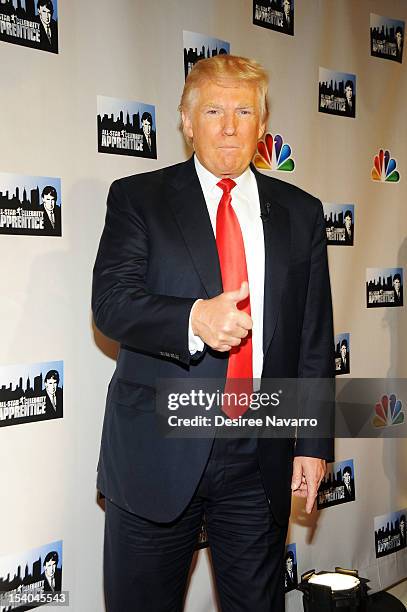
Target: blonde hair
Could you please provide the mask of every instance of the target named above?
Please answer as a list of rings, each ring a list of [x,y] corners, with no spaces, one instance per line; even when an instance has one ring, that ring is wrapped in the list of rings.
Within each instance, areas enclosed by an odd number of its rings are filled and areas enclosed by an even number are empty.
[[[196,100],[199,88],[204,81],[210,80],[220,84],[226,80],[231,80],[242,81],[246,83],[252,83],[256,85],[258,90],[258,94],[260,117],[262,122],[266,123],[269,115],[269,109],[267,96],[268,92],[268,75],[264,68],[255,60],[242,57],[224,54],[220,54],[211,58],[198,61],[187,76],[180,102],[179,109],[182,112],[188,112],[193,106]],[[190,144],[190,139],[186,137],[187,140]]]

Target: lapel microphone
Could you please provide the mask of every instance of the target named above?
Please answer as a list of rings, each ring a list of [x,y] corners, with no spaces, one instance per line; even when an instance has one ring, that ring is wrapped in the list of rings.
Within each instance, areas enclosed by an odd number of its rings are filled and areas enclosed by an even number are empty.
[[[265,203],[265,211],[262,211],[260,216],[263,222],[267,222],[269,220],[271,204],[269,203]]]

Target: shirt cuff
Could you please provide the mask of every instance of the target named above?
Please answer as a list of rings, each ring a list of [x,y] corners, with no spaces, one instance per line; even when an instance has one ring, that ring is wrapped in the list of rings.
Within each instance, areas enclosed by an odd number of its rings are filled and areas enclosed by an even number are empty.
[[[201,338],[193,333],[191,321],[192,312],[197,302],[202,301],[201,299],[197,299],[194,303],[191,309],[189,317],[188,338],[188,346],[190,354],[193,355],[197,352],[203,351],[204,347],[204,343]]]

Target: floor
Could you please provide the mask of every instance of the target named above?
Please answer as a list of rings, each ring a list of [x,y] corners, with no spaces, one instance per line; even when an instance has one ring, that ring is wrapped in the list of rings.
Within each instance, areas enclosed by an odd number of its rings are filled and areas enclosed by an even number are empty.
[[[387,591],[396,597],[407,607],[407,580],[404,580],[395,586],[390,589]]]

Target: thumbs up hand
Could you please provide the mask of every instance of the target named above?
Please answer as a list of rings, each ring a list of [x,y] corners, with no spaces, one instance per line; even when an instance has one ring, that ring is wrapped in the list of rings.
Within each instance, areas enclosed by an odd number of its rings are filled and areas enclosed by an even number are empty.
[[[252,319],[247,313],[238,309],[237,305],[249,296],[249,287],[247,281],[243,281],[239,289],[225,292],[214,298],[199,301],[194,304],[191,313],[191,320],[192,330],[194,334],[199,336],[206,344],[215,350],[222,352],[229,351],[232,347],[237,346],[241,343],[242,339],[246,337],[251,329],[253,324]]]

